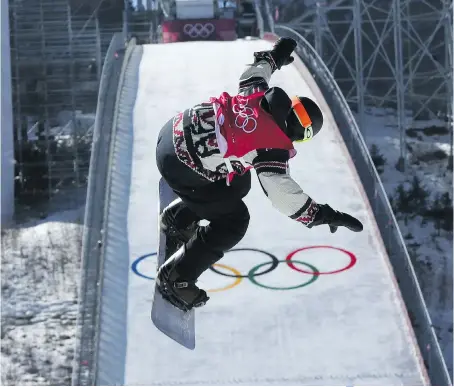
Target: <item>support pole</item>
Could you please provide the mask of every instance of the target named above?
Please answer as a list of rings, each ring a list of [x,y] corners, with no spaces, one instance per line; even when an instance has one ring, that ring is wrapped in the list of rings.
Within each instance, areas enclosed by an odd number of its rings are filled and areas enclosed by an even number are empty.
[[[96,53],[97,75],[97,79],[98,83],[99,83],[101,79],[102,65],[102,54],[101,49],[102,51],[101,38],[101,30],[99,25],[98,12],[96,9],[95,21],[96,45]]]
[[[76,187],[80,187],[79,159],[78,155],[79,137],[79,129],[77,126],[76,111],[75,70],[75,63],[74,46],[76,37],[73,30],[71,8],[68,0],[67,7],[67,17],[68,39],[68,46],[70,58],[69,68],[70,74],[69,73],[71,100],[71,130],[73,153],[73,176]]]
[[[449,12],[449,7],[447,3],[445,6],[444,26],[445,38],[445,67],[448,73],[447,86],[448,97],[447,100],[447,110],[446,108],[447,115],[446,122],[450,138],[450,153],[448,156],[448,169],[452,171],[453,169],[453,123],[454,101],[453,90],[454,92],[453,59],[453,26],[451,20],[452,15],[454,19],[454,6],[453,11]]]
[[[357,104],[357,108],[359,119],[359,127],[364,137],[366,134],[365,111],[364,93],[365,87],[364,83],[363,70],[362,35],[362,30],[361,26],[362,22],[361,9],[361,0],[354,0],[353,13],[354,30],[355,52],[356,84]]]
[[[402,33],[401,6],[401,0],[393,0],[393,11],[394,33],[395,63],[395,70],[397,102],[397,108],[398,128],[400,132],[400,156],[396,168],[401,172],[405,171],[405,158],[406,154],[405,133],[405,91],[403,67]]]
[[[319,0],[316,2],[315,27],[315,35],[314,39],[315,43],[315,48],[317,52],[323,60],[323,38],[324,16],[322,13],[324,12],[325,2],[324,0]]]
[[[48,80],[47,78],[49,73],[48,68],[48,34],[46,26],[49,21],[45,19],[45,14],[42,1],[39,2],[40,12],[41,44],[41,56],[42,72],[40,81],[43,87],[44,107],[43,111],[40,113],[37,133],[39,142],[44,141],[46,146],[47,180],[47,196],[48,200],[47,204],[49,208],[51,202],[52,190],[53,171],[51,150],[49,140],[50,140],[49,105]]]
[[[0,123],[1,133],[1,190],[1,218],[2,228],[9,226],[12,222],[14,211],[14,163],[13,126],[12,92],[11,71],[9,13],[8,4],[8,0],[2,0],[1,5],[1,49],[2,55],[1,78],[2,89],[1,106],[1,112],[2,118]]]
[[[125,43],[129,41],[129,4],[128,0],[124,0],[123,22],[123,36],[125,40]]]

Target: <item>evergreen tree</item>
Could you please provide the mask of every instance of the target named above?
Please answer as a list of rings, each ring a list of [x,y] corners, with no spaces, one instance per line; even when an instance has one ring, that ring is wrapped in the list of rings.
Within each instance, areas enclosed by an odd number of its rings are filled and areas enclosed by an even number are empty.
[[[412,211],[421,215],[425,215],[427,204],[427,200],[429,196],[428,190],[422,187],[420,179],[416,176],[414,176],[411,183],[411,187],[408,193],[408,199],[410,203],[410,207]]]
[[[373,143],[370,149],[370,154],[373,162],[377,170],[380,174],[383,173],[384,169],[384,165],[386,164],[386,160],[382,154],[381,154],[377,145]]]
[[[401,183],[396,187],[396,192],[395,207],[398,212],[403,212],[401,213],[407,214],[411,212],[411,206],[407,192],[404,187],[402,183]]]
[[[430,206],[426,212],[426,216],[433,220],[435,223],[435,227],[438,231],[438,235],[440,234],[440,230],[442,226],[443,210],[442,204],[441,203],[441,199],[439,194],[437,194],[434,199]]]
[[[450,192],[445,192],[441,197],[440,203],[443,211],[442,228],[446,230],[447,231],[452,231],[453,229],[453,203],[452,198],[449,193]]]

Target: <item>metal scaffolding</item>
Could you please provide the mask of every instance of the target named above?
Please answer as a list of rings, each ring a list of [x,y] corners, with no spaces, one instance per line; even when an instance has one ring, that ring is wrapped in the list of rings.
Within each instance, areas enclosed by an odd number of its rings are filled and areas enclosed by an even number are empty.
[[[102,62],[101,43],[98,21],[95,13],[88,17],[79,17],[72,15],[69,0],[10,0],[11,52],[16,170],[16,197],[20,199],[27,198],[35,202],[41,197],[49,199],[57,192],[64,189],[83,186],[88,172],[91,134],[96,108],[98,88]]]
[[[405,140],[406,132],[415,120],[438,118],[444,122],[452,137],[453,73],[452,53],[453,43],[453,11],[452,0],[323,0],[305,1],[296,0],[282,4],[279,8],[280,18],[277,23],[290,27],[299,32],[312,43],[335,77],[352,109],[358,113],[358,123],[364,134],[367,130],[364,113],[367,106],[396,108],[400,134],[401,148],[400,168],[405,168],[406,151]],[[449,166],[452,170],[452,145]]]

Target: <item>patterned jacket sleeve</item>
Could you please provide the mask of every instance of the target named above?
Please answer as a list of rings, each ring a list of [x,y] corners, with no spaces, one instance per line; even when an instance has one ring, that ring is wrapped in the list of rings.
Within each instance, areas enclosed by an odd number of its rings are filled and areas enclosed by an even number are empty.
[[[292,178],[289,173],[288,159],[288,153],[286,150],[274,149],[268,150],[258,150],[257,155],[252,162],[262,188],[267,197],[269,198],[275,208],[287,216],[301,223],[310,228],[318,211],[318,206],[316,202],[312,200]]]

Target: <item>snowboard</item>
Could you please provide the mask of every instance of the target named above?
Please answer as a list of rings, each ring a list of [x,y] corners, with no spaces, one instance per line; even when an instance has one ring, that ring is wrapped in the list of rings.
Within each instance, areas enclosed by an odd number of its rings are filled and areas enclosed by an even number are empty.
[[[193,309],[187,312],[182,311],[165,300],[155,285],[152,307],[151,316],[152,321],[156,328],[167,336],[186,348],[193,350],[195,347],[195,314]],[[167,239],[158,222],[159,239],[157,263],[157,269],[180,247],[180,242],[171,238]],[[161,177],[159,184],[159,214],[173,201],[178,197]]]

